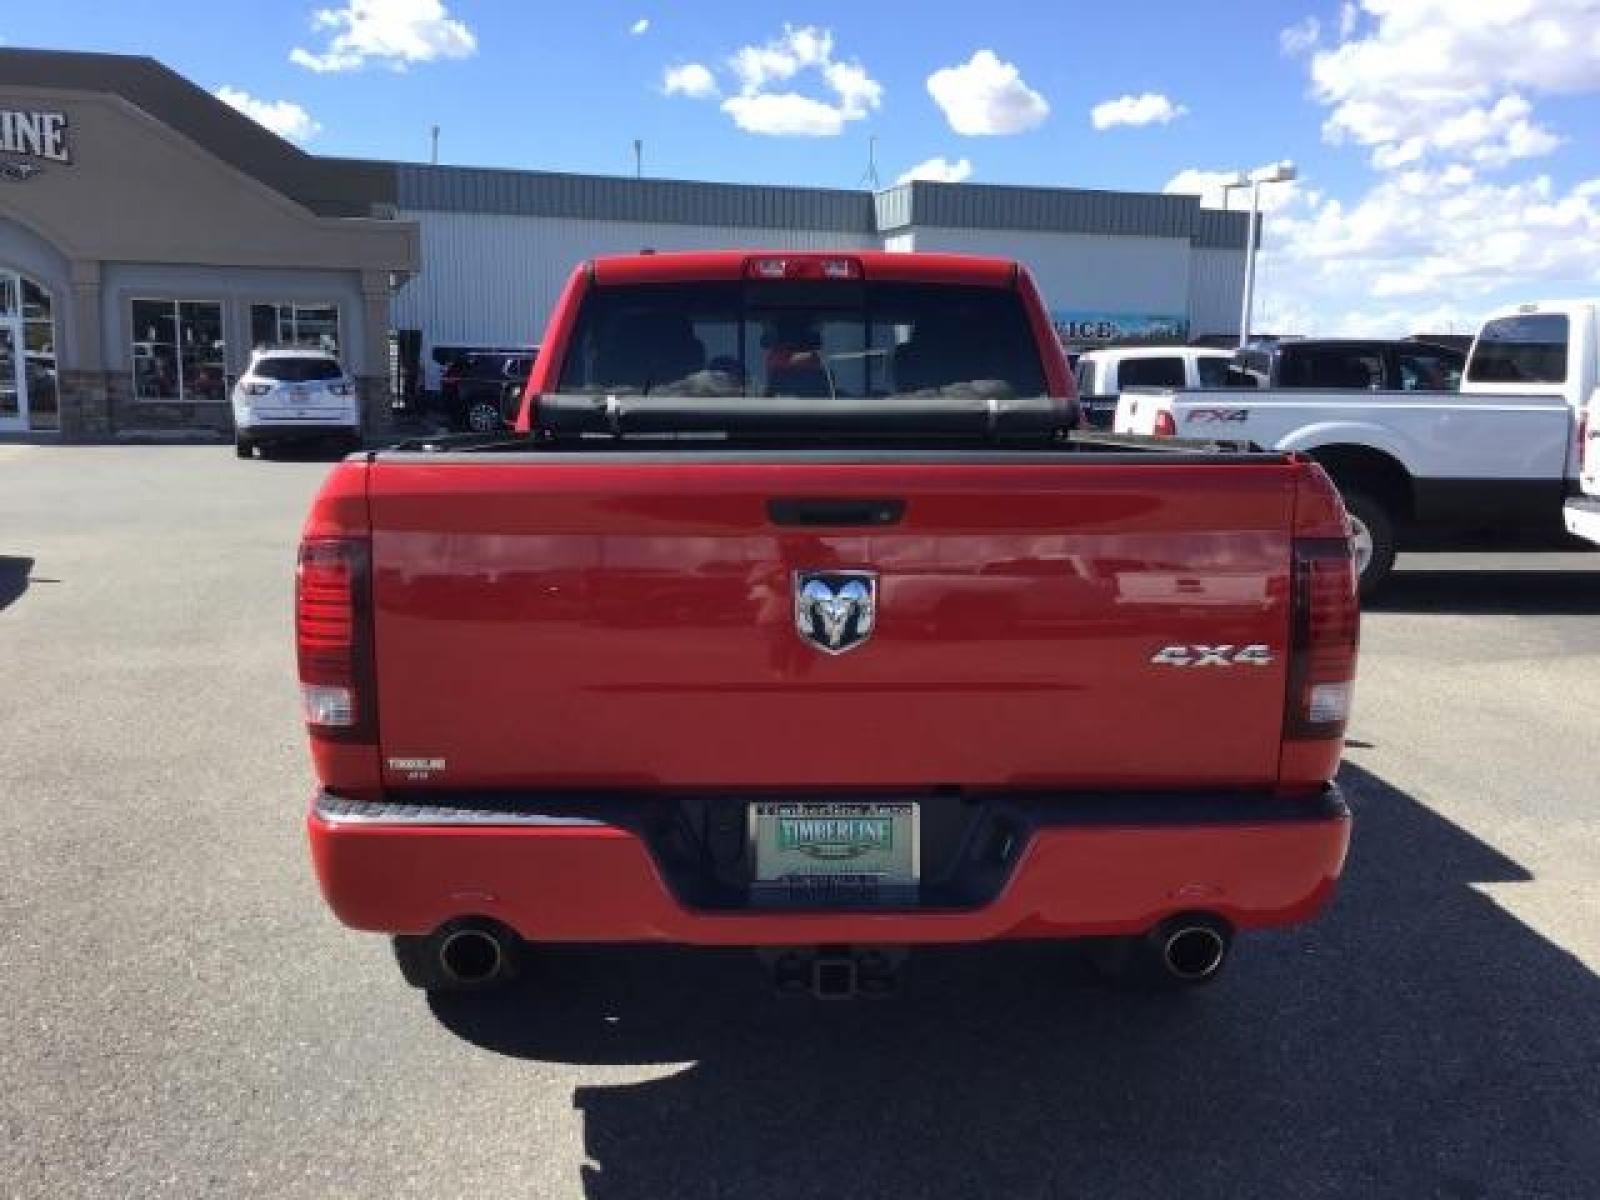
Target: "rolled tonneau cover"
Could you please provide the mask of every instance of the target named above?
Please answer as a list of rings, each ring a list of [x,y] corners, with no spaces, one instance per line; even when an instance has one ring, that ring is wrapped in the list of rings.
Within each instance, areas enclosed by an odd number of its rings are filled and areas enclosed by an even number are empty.
[[[1004,440],[1037,440],[1063,437],[1076,421],[1072,403],[1051,397],[1000,397],[975,394],[914,395],[871,398],[826,398],[666,396],[602,394],[545,394],[535,402],[537,432],[546,438],[599,437],[624,438],[632,436],[702,434],[750,439],[764,437],[888,438],[900,437]]]

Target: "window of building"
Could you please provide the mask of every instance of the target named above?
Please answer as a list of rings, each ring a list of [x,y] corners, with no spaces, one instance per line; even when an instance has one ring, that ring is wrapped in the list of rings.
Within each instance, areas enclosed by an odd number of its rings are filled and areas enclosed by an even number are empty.
[[[267,303],[250,305],[252,346],[287,345],[311,346],[337,357],[340,345],[339,314],[336,304]]]
[[[135,397],[139,399],[191,402],[218,402],[226,399],[227,388],[221,303],[217,302],[138,299],[131,301],[132,356]]]
[[[1566,381],[1569,333],[1568,319],[1565,315],[1545,314],[1520,316],[1493,320],[1484,325],[1474,346],[1468,370],[1468,378],[1474,382],[1533,384],[1562,383]]]
[[[1154,387],[1183,388],[1186,383],[1184,364],[1180,357],[1158,357],[1125,359],[1121,362],[1119,372],[1119,386],[1124,387]]]

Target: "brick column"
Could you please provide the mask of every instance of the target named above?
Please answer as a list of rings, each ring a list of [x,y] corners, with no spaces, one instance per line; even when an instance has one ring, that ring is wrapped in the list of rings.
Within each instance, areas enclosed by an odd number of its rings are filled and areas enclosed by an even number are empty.
[[[70,305],[74,336],[72,343],[73,362],[63,362],[58,357],[58,395],[60,434],[63,441],[91,440],[109,436],[114,430],[109,382],[105,369],[104,336],[101,308],[101,271],[99,261],[75,260],[71,263],[71,296],[58,298],[65,305]]]

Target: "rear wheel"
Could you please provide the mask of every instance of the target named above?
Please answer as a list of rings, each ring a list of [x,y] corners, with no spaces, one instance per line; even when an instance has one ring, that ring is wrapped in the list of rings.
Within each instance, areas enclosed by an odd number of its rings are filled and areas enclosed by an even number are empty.
[[[237,458],[248,459],[253,456],[254,446],[251,440],[241,435],[236,435],[235,442],[235,450]]]
[[[1394,522],[1384,505],[1366,493],[1353,490],[1343,492],[1343,500],[1352,522],[1354,551],[1361,596],[1365,599],[1374,594],[1392,571],[1396,554]]]

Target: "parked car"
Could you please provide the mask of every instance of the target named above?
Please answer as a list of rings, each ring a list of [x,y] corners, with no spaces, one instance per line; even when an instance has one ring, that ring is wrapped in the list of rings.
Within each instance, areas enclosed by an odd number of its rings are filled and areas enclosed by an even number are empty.
[[[1233,387],[1453,391],[1459,387],[1467,353],[1450,347],[1410,340],[1304,338],[1278,340],[1268,344],[1255,344],[1237,351],[1226,384]]]
[[[1424,543],[1437,532],[1466,530],[1499,535],[1506,545],[1527,545],[1530,533],[1560,534],[1564,497],[1578,486],[1578,415],[1596,387],[1596,302],[1524,304],[1489,317],[1475,338],[1458,394],[1417,396],[1453,362],[1451,350],[1408,343],[1283,343],[1268,350],[1241,353],[1247,374],[1263,384],[1199,394],[1169,391],[1122,395],[1114,428],[1127,433],[1225,438],[1312,455],[1334,478],[1354,523],[1363,594],[1372,594],[1387,577],[1399,547]],[[1287,386],[1262,390],[1286,375],[1297,380],[1313,375],[1338,382],[1319,389]],[[1314,353],[1299,356],[1290,351],[1309,344]],[[1379,377],[1397,388],[1372,387]]]
[[[1325,472],[1297,455],[1077,434],[1072,378],[1029,273],[1009,260],[848,251],[762,255],[727,252],[597,258],[573,275],[548,329],[514,432],[494,440],[425,439],[336,466],[314,503],[300,544],[297,631],[304,713],[320,785],[307,820],[312,856],[325,900],[349,927],[391,933],[405,978],[430,990],[487,987],[514,974],[525,940],[762,946],[780,986],[836,995],[883,983],[897,946],[1004,939],[1092,939],[1099,962],[1183,986],[1216,978],[1237,932],[1307,921],[1331,896],[1348,847],[1349,815],[1334,781],[1351,694],[1358,618],[1349,524]]]
[[[1076,365],[1075,374],[1080,402],[1092,427],[1110,429],[1113,423],[1117,397],[1125,387],[1207,388],[1226,385],[1232,351],[1200,347],[1168,346],[1100,348],[1083,354]]]
[[[357,386],[333,355],[303,347],[254,350],[247,368],[231,391],[237,456],[250,458],[256,448],[277,443],[314,438],[339,438],[358,448],[362,440],[361,416]]]
[[[513,392],[520,398],[520,388],[527,378],[538,349],[534,347],[525,351],[512,352],[496,351],[472,353],[452,361],[441,376],[441,397],[445,418],[453,429],[480,433],[493,432],[509,427],[504,414],[512,405],[510,397]]]

